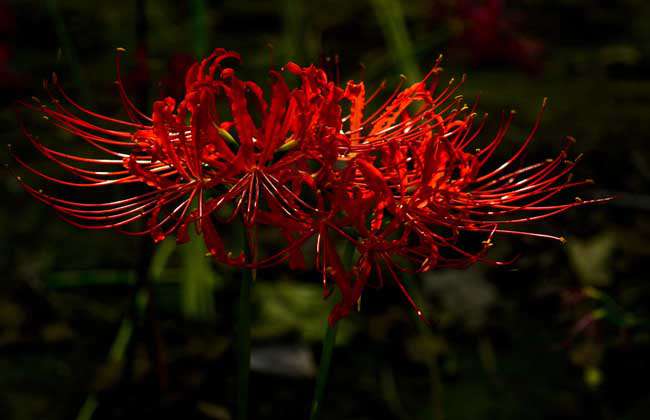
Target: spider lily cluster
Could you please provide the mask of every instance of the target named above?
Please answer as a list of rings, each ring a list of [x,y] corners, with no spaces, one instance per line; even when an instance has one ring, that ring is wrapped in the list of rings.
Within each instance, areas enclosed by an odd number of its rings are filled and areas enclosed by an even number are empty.
[[[452,82],[438,90],[439,60],[424,79],[404,89],[401,84],[373,113],[366,108],[384,87],[368,95],[363,82],[338,85],[320,68],[289,63],[280,71],[271,71],[268,93],[256,83],[240,79],[230,64],[239,60],[237,53],[219,49],[187,71],[184,97],[178,102],[169,97],[154,103],[151,117],[137,109],[124,91],[118,69],[117,87],[129,120],[111,118],[89,110],[68,97],[55,77],[47,87],[49,102],[23,102],[23,106],[43,115],[54,125],[74,135],[95,150],[90,156],[53,150],[25,129],[25,135],[37,150],[72,176],[65,179],[54,177],[15,157],[24,168],[52,183],[81,190],[131,185],[129,196],[113,201],[91,202],[72,200],[40,190],[21,180],[26,191],[55,210],[67,222],[86,229],[114,229],[129,235],[150,235],[156,242],[174,234],[180,243],[189,240],[188,231],[192,225],[203,238],[210,253],[218,262],[241,268],[260,268],[287,262],[295,270],[312,264],[320,273],[325,296],[338,288],[341,298],[330,314],[330,324],[349,314],[367,288],[393,281],[424,320],[403,284],[402,273],[424,272],[439,267],[462,267],[487,259],[485,255],[496,234],[521,235],[563,240],[562,238],[516,229],[517,225],[542,219],[581,205],[602,200],[578,200],[556,204],[551,200],[561,191],[591,182],[571,180],[571,172],[576,162],[567,160],[567,144],[555,158],[526,165],[521,160],[539,125],[541,112],[530,133],[506,161],[495,165],[492,158],[505,136],[514,114],[505,115],[495,136],[478,150],[477,141],[485,121],[455,93],[461,84]],[[274,245],[249,254],[232,248],[222,239],[224,227],[239,220],[250,236],[253,231],[277,238]],[[352,266],[344,264],[340,254],[344,242],[354,251]],[[479,236],[478,247],[467,249],[464,236]]]

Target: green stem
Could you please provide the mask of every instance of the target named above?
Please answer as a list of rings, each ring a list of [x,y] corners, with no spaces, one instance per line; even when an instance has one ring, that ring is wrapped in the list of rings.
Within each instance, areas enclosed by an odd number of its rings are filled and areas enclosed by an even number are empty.
[[[333,326],[327,322],[326,332],[323,342],[323,346],[318,374],[316,380],[316,386],[314,398],[311,409],[310,420],[315,420],[319,417],[329,373],[333,351],[335,345],[338,322]],[[352,268],[355,250],[354,246],[351,242],[347,242],[343,252],[343,266],[348,270]]]
[[[132,340],[134,327],[132,319],[127,316],[122,321],[107,357],[107,364],[112,367],[121,366],[124,360],[125,355],[130,342]],[[76,418],[78,420],[91,420],[98,406],[98,396],[93,391],[85,400]],[[138,310],[143,310],[140,305],[146,304],[145,295],[139,295],[134,299],[134,304],[138,306]]]
[[[390,53],[394,58],[396,64],[410,80],[418,80],[421,75],[417,62],[415,58],[414,49],[408,30],[404,14],[400,0],[372,0],[372,4],[385,39]]]
[[[443,401],[444,387],[441,376],[439,364],[439,358],[438,354],[432,355],[428,365],[431,387],[431,409],[434,420],[444,420],[444,406]],[[408,291],[414,300],[422,305],[427,313],[431,313],[432,309],[427,307],[426,301],[417,282],[410,282],[405,282],[408,286]],[[431,339],[433,335],[430,327],[414,317],[414,319],[421,335]]]
[[[250,330],[251,322],[251,289],[256,276],[256,269],[244,270],[240,288],[240,292],[238,312],[237,350],[238,358],[238,396],[237,407],[239,420],[246,420],[248,417],[249,381],[250,372],[251,340]],[[244,226],[245,244],[245,252],[250,259],[254,260],[256,256],[256,238],[248,234],[247,230]]]
[[[331,326],[328,321],[325,337],[323,341],[323,346],[318,375],[316,381],[316,387],[314,399],[311,410],[310,420],[316,420],[320,413],[320,409],[323,400],[331,363],[333,351],[335,345],[337,328],[338,323],[333,326]]]

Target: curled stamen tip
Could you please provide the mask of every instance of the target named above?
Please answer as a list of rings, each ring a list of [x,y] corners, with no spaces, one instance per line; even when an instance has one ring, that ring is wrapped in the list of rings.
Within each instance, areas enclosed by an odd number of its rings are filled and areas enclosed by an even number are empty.
[[[591,184],[595,184],[595,180],[591,178],[589,178],[585,180],[585,183]]]
[[[575,197],[575,201],[578,203],[582,203],[584,200],[580,197]]]
[[[544,97],[542,103],[542,107],[546,107],[548,102],[548,97]]]
[[[510,111],[510,115],[516,115],[517,113],[518,112],[514,109],[511,109]]]
[[[559,237],[558,239],[562,244],[566,244],[567,240],[566,238],[562,236],[563,237]]]
[[[409,78],[405,75],[403,74],[399,74],[401,75],[399,76],[402,81],[405,81]]]
[[[19,182],[22,182],[22,177],[20,176],[16,176],[16,180]]]
[[[122,47],[118,47],[117,46],[116,51],[120,53],[126,52],[126,49]]]
[[[57,84],[58,82],[58,77],[56,73],[54,71],[51,76],[51,79],[54,84]]]
[[[31,99],[35,102],[40,104],[41,103],[39,98],[35,96],[32,96]]]
[[[577,141],[574,137],[570,136],[566,136],[566,140],[572,143],[576,143]]]

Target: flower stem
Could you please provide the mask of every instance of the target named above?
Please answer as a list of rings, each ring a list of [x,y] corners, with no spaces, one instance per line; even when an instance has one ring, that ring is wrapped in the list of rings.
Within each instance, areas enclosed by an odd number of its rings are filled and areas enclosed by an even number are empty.
[[[250,328],[251,322],[251,289],[256,276],[256,269],[243,270],[243,276],[240,287],[240,293],[238,311],[237,345],[238,363],[238,383],[237,418],[240,420],[247,420],[248,416],[248,408],[251,344]],[[250,260],[254,260],[256,253],[256,239],[253,233],[249,232],[244,227],[245,251]]]
[[[330,365],[336,338],[337,327],[338,323],[333,326],[331,326],[328,321],[325,337],[323,341],[323,347],[318,374],[316,382],[316,387],[314,399],[311,410],[310,420],[316,420],[320,413],[320,409],[323,399],[328,378]]]
[[[332,326],[327,322],[326,332],[323,342],[323,346],[318,374],[316,380],[316,386],[314,398],[311,409],[310,420],[316,420],[319,416],[326,387],[329,373],[334,346],[335,346],[338,322]],[[351,242],[347,242],[344,249],[343,254],[342,263],[347,270],[351,269],[353,263],[355,248]]]

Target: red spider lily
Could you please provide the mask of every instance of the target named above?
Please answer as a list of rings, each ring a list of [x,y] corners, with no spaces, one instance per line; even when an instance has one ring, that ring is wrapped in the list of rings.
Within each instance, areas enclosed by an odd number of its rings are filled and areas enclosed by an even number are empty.
[[[152,235],[156,242],[175,232],[180,242],[187,240],[187,228],[192,222],[203,235],[209,250],[220,261],[237,265],[244,264],[243,257],[232,258],[223,244],[213,217],[217,211],[231,206],[230,220],[240,214],[248,228],[255,224],[278,226],[287,238],[300,244],[309,237],[308,230],[297,239],[292,235],[305,229],[296,229],[314,208],[299,197],[302,188],[314,188],[314,179],[322,176],[336,158],[336,150],[345,139],[340,133],[341,123],[339,101],[343,91],[327,80],[323,72],[314,67],[302,68],[294,64],[287,65],[287,70],[299,76],[302,84],[297,88],[290,90],[279,72],[271,72],[271,101],[267,104],[260,86],[237,78],[232,68],[223,66],[224,60],[240,58],[236,53],[218,49],[208,57],[190,68],[185,80],[186,94],[179,104],[172,97],[155,102],[151,118],[137,109],[124,91],[119,74],[119,53],[117,62],[119,93],[130,120],[126,121],[100,115],[78,104],[65,93],[54,76],[52,86],[45,84],[50,98],[49,104],[22,102],[24,107],[41,114],[56,126],[65,130],[89,144],[102,157],[88,156],[58,151],[47,146],[25,129],[24,133],[37,150],[75,177],[71,180],[56,178],[33,167],[16,155],[16,161],[34,174],[58,185],[80,188],[133,184],[142,187],[127,198],[109,202],[91,203],[68,200],[42,191],[23,182],[25,189],[39,200],[53,207],[63,219],[79,227],[93,229],[113,228],[131,235]],[[298,257],[293,245],[262,262],[268,264],[293,256],[294,264]],[[140,220],[146,220],[146,228],[133,231],[126,228]]]
[[[323,71],[312,66],[304,69],[290,62],[285,69],[300,77],[300,87],[290,90],[280,73],[271,71],[271,103],[264,100],[263,91],[256,83],[239,80],[232,69],[226,69],[215,79],[215,66],[229,54],[217,50],[213,55],[188,71],[186,85],[186,95],[181,105],[189,110],[192,116],[191,126],[200,132],[221,140],[204,150],[202,161],[217,171],[221,184],[227,186],[228,194],[207,201],[206,207],[212,211],[230,201],[234,210],[228,220],[240,214],[245,225],[250,228],[256,225],[276,227],[289,242],[287,247],[257,263],[256,267],[275,264],[289,257],[293,267],[303,265],[300,255],[295,250],[314,234],[311,221],[318,210],[317,203],[309,204],[304,189],[317,198],[319,180],[326,178],[337,157],[337,151],[347,140],[340,133],[341,119],[339,102],[343,92],[327,79]],[[219,115],[215,105],[220,96],[228,102],[231,119]]]
[[[387,277],[398,286],[422,318],[422,313],[410,297],[401,279],[401,272],[422,272],[439,267],[464,267],[479,261],[502,265],[509,262],[488,260],[485,255],[497,234],[520,235],[565,241],[560,237],[520,230],[512,227],[549,217],[581,205],[602,202],[610,199],[580,200],[556,204],[548,202],[564,190],[588,184],[593,181],[572,181],[571,172],[578,160],[567,161],[567,148],[573,142],[571,138],[555,158],[532,164],[522,164],[523,154],[533,139],[541,120],[541,111],[530,133],[508,160],[496,165],[491,162],[496,149],[503,141],[514,116],[514,112],[504,116],[496,135],[482,148],[476,149],[474,144],[481,133],[485,119],[475,128],[476,112],[465,105],[461,96],[454,96],[460,85],[452,82],[440,92],[435,93],[440,68],[438,62],[424,79],[403,90],[398,87],[391,97],[370,116],[365,117],[364,112],[367,102],[364,84],[349,82],[344,93],[350,105],[345,134],[351,138],[348,150],[341,158],[348,166],[339,173],[339,187],[335,193],[341,216],[336,219],[337,229],[352,237],[358,254],[347,286],[341,289],[344,297],[330,317],[331,323],[347,314],[357,302],[372,278],[381,286]],[[483,236],[482,245],[477,251],[466,250],[460,243],[467,234]]]
[[[439,267],[464,267],[479,261],[503,264],[485,257],[495,235],[506,234],[564,240],[558,237],[515,229],[511,226],[549,217],[574,207],[607,199],[554,204],[548,202],[561,192],[590,182],[570,180],[575,161],[568,162],[566,146],[556,158],[534,164],[521,165],[522,158],[540,123],[541,112],[530,134],[508,160],[494,167],[492,157],[505,136],[514,114],[505,115],[497,134],[481,149],[473,148],[486,119],[475,128],[476,114],[456,93],[460,85],[452,83],[436,93],[440,68],[438,62],[424,79],[403,90],[400,85],[374,113],[365,116],[366,108],[383,87],[367,98],[364,83],[349,82],[344,90],[328,79],[323,69],[287,64],[285,71],[298,77],[298,87],[290,89],[281,72],[272,71],[268,101],[261,86],[238,78],[233,68],[223,62],[239,60],[238,54],[217,48],[209,57],[189,67],[185,79],[185,95],[179,103],[170,97],[154,103],[151,118],[136,108],[124,92],[118,70],[118,89],[130,121],[107,117],[86,109],[69,98],[54,77],[53,88],[46,85],[50,98],[49,106],[39,102],[22,104],[93,147],[95,155],[88,156],[53,150],[24,129],[34,148],[75,177],[71,180],[55,178],[15,157],[27,170],[55,184],[82,189],[123,185],[140,186],[125,199],[96,203],[74,201],[43,192],[23,182],[25,189],[75,226],[92,229],[114,228],[131,235],[151,235],[157,242],[174,233],[180,243],[188,240],[187,230],[192,223],[217,261],[252,269],[288,261],[292,268],[305,267],[305,243],[315,236],[314,262],[321,275],[325,295],[332,293],[327,280],[331,278],[342,296],[329,317],[331,324],[350,313],[367,287],[382,286],[386,278],[398,287],[423,320],[423,315],[408,294],[400,274],[426,271]],[[254,229],[267,228],[284,238],[284,247],[235,257],[221,238],[220,225],[229,223],[239,217],[249,233]],[[483,242],[477,251],[463,246],[466,234],[478,235]],[[344,241],[353,249],[351,267],[338,254]],[[126,228],[143,219],[147,226],[135,231]]]

